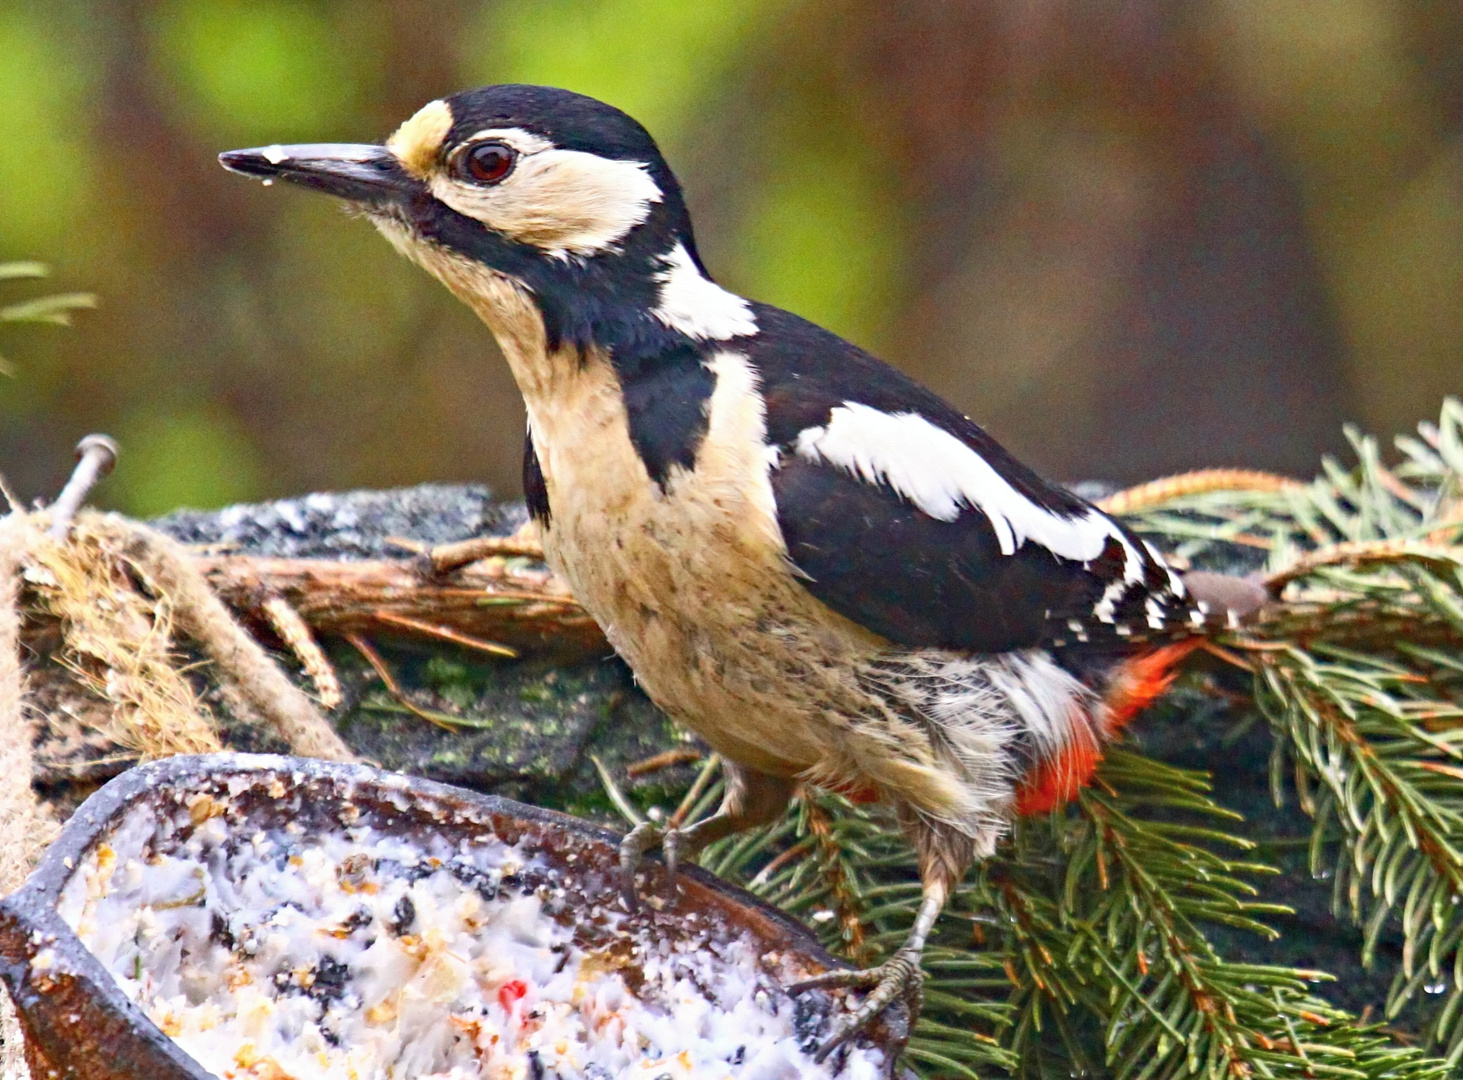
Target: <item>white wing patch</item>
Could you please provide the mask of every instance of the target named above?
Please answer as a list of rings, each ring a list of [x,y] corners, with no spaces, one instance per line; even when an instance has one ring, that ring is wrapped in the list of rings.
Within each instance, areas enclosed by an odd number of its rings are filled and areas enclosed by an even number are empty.
[[[1100,557],[1110,541],[1117,540],[1125,552],[1124,578],[1111,600],[1117,602],[1126,584],[1142,582],[1145,568],[1139,551],[1114,523],[1094,508],[1068,517],[1043,508],[1020,493],[971,447],[914,412],[890,414],[863,404],[848,402],[833,409],[827,425],[803,430],[796,440],[796,453],[805,460],[833,464],[871,483],[884,483],[929,516],[948,523],[957,519],[965,508],[977,509],[990,521],[1003,555],[1011,555],[1028,540],[1064,559],[1086,564]]]
[[[667,327],[697,339],[722,340],[755,334],[759,330],[748,301],[720,287],[702,274],[681,242],[662,257],[664,268],[654,275],[660,287],[657,306],[651,312]]]

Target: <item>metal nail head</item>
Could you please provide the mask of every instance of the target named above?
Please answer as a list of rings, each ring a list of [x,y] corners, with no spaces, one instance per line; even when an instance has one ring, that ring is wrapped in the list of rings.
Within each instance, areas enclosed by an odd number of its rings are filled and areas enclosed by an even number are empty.
[[[64,539],[69,533],[73,519],[92,488],[99,479],[109,474],[115,466],[119,451],[117,443],[106,434],[88,434],[76,446],[77,465],[52,507],[52,522],[48,533],[54,539]]]

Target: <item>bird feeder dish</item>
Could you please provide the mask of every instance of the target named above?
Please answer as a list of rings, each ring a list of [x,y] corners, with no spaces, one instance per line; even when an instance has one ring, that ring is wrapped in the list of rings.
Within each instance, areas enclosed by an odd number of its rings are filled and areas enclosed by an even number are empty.
[[[842,966],[790,917],[693,866],[680,872],[676,900],[644,903],[630,915],[619,904],[617,835],[564,814],[361,766],[275,756],[224,754],[173,758],[138,767],[106,785],[79,808],[23,887],[0,903],[0,973],[18,1007],[35,1080],[210,1080],[220,1074],[306,1078],[350,1075],[477,1076],[515,1060],[528,1076],[689,1076],[714,1064],[718,1075],[887,1076],[907,1034],[907,1015],[896,1007],[847,1050],[816,1067],[810,1057],[838,1010],[830,993],[787,996],[783,986]],[[640,875],[642,896],[666,896],[663,866],[647,860]]]

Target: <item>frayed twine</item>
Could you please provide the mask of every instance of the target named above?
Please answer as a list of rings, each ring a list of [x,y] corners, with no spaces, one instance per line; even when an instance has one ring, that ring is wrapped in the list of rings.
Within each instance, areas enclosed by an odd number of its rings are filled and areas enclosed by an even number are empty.
[[[92,485],[114,466],[118,448],[107,436],[92,435],[80,442],[76,471],[50,511],[27,512],[0,476],[0,490],[11,512],[0,516],[0,779],[0,896],[17,890],[60,827],[33,789],[35,735],[23,664],[21,630],[27,616],[55,619],[62,637],[56,660],[108,706],[105,736],[145,759],[222,750],[213,713],[195,690],[179,640],[187,637],[203,654],[232,711],[274,728],[297,755],[340,761],[358,761],[306,695],[294,686],[263,650],[233,619],[179,543],[151,529],[119,516],[80,509]],[[23,1028],[9,996],[0,994],[0,1080],[30,1080]]]
[[[340,761],[357,760],[307,695],[297,688],[216,597],[181,545],[150,528],[117,515],[81,510],[65,539],[57,540],[46,533],[46,513],[14,514],[5,519],[21,581],[37,614],[48,614],[61,624],[61,662],[110,706],[111,726],[106,735],[145,759],[222,750],[215,717],[194,689],[179,643],[186,638],[203,655],[231,710],[274,729],[298,755]]]

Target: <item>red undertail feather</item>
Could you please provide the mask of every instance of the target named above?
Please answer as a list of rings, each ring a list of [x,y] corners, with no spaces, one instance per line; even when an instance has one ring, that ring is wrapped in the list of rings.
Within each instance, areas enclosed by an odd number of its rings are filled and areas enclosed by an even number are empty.
[[[1060,753],[1045,760],[1025,776],[1016,793],[1016,813],[1025,816],[1045,813],[1071,800],[1091,778],[1101,757],[1099,744],[1084,720],[1074,726],[1074,737]]]
[[[881,797],[879,790],[872,785],[862,784],[855,781],[851,781],[830,787],[829,790],[846,798],[852,803],[860,805],[872,804],[879,801]]]
[[[1084,722],[1074,725],[1074,737],[1061,752],[1040,764],[1024,777],[1016,793],[1016,812],[1022,816],[1046,813],[1071,800],[1091,779],[1102,756],[1101,744],[1092,729],[1097,726],[1104,741],[1114,735],[1164,693],[1176,676],[1178,666],[1203,640],[1190,638],[1125,661],[1110,681],[1100,708],[1100,723],[1093,725]]]
[[[1179,666],[1192,652],[1203,644],[1203,638],[1191,637],[1130,659],[1121,666],[1109,683],[1103,701],[1104,734],[1110,738],[1163,694],[1177,676]]]

